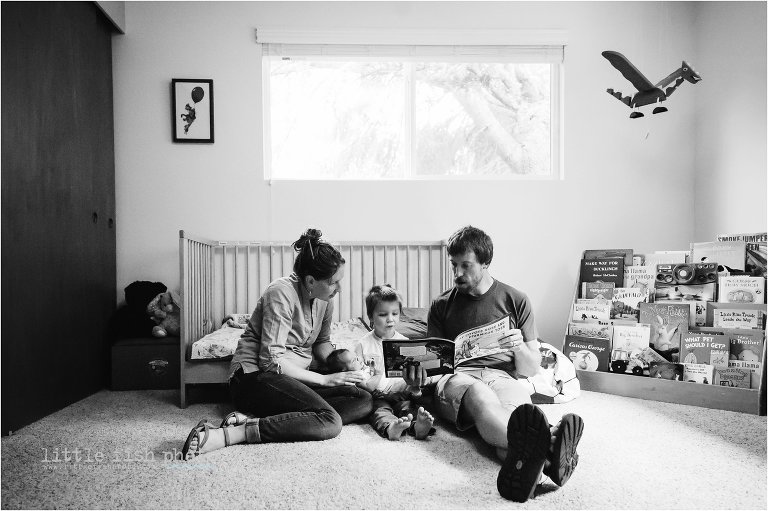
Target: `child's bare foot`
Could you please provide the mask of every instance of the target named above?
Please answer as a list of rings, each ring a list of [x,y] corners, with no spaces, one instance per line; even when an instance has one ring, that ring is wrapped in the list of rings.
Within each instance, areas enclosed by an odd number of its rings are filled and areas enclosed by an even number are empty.
[[[419,407],[414,427],[414,435],[416,439],[423,439],[427,438],[432,427],[434,420],[433,416],[427,411],[423,407]]]
[[[406,430],[410,427],[414,417],[410,414],[406,415],[408,416],[398,418],[386,428],[387,436],[389,440],[399,440],[405,430]]]

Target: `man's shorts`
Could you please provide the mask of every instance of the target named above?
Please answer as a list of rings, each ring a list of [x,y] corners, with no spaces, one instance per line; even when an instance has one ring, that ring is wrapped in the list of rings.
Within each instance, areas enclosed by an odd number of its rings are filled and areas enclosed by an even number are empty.
[[[503,370],[490,368],[468,368],[457,370],[456,374],[443,376],[436,384],[434,401],[439,416],[454,423],[459,431],[466,431],[475,425],[467,413],[459,413],[465,393],[474,384],[481,382],[493,390],[503,407],[511,411],[522,403],[531,403],[529,390],[520,382]]]

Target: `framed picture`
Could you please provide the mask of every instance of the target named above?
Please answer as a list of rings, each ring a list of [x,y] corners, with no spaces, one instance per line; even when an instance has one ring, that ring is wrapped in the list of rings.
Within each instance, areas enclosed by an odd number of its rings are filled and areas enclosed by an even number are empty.
[[[213,80],[207,79],[172,79],[171,89],[172,103],[173,142],[198,143],[214,143],[214,137]]]

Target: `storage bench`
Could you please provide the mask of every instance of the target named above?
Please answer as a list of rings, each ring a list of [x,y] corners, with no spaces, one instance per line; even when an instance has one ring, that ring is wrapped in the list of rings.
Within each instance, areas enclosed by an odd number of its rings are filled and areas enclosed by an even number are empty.
[[[179,344],[179,337],[169,337],[164,338],[146,337],[119,339],[113,345],[111,351],[111,390],[177,389],[179,385],[180,375]]]

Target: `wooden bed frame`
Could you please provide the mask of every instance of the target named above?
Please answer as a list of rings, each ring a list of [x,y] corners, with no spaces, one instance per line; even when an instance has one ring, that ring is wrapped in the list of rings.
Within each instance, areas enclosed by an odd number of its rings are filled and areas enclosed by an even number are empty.
[[[186,391],[189,384],[227,383],[230,359],[189,360],[193,343],[219,327],[224,317],[232,313],[251,313],[264,290],[274,279],[291,274],[295,253],[290,242],[246,241],[216,241],[193,235],[182,230],[179,234],[181,307],[180,350],[180,408],[187,406]],[[389,283],[402,293],[405,307],[428,307],[434,297],[449,287],[452,281],[445,241],[423,242],[332,242],[340,251],[346,262],[346,271],[341,288],[334,300],[334,321],[366,316],[364,299],[371,285]]]

